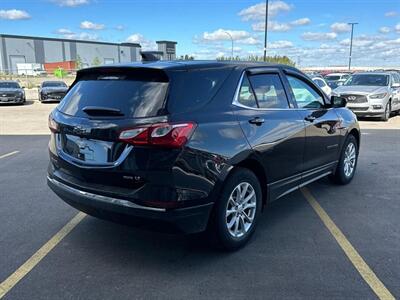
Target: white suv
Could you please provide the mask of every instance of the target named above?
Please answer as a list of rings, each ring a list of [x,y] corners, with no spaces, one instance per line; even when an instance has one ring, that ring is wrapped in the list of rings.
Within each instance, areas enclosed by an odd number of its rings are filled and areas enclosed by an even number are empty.
[[[333,91],[333,95],[344,97],[347,101],[347,107],[353,111],[357,116],[366,117],[380,117],[382,121],[386,121],[390,118],[391,112],[400,112],[400,74],[393,72],[367,72],[354,74],[341,86],[340,86]]]

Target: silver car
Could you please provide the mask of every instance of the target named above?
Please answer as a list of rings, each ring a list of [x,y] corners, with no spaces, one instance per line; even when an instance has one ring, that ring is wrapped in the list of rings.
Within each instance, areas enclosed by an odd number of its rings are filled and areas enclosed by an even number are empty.
[[[399,74],[390,72],[368,72],[353,74],[343,85],[336,88],[331,94],[342,97],[347,100],[347,107],[353,111],[357,116],[364,117],[380,117],[382,121],[387,121],[390,117],[391,113],[400,111],[400,78]]]

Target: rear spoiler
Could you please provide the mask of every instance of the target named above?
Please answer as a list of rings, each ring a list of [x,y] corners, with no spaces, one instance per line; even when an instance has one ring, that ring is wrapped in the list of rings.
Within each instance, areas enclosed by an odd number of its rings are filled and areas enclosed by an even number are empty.
[[[69,89],[71,89],[78,81],[85,80],[98,80],[102,76],[106,77],[119,76],[123,75],[126,76],[126,79],[135,80],[145,81],[160,82],[169,82],[169,77],[166,72],[162,69],[154,68],[143,66],[102,66],[96,67],[82,69],[78,71],[75,80],[71,85]]]

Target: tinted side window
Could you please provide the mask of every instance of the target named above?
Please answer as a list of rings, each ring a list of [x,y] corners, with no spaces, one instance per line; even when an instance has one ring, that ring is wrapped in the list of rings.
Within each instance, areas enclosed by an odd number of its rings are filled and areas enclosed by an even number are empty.
[[[192,111],[197,109],[208,103],[216,94],[225,80],[232,71],[231,67],[220,67],[218,68],[192,69],[181,71],[177,70],[169,72],[170,82],[170,86],[168,100],[168,108],[169,112],[178,113]]]
[[[244,76],[240,89],[238,98],[238,102],[243,105],[247,107],[257,108],[258,107],[249,81],[247,77],[248,76]]]
[[[254,91],[258,104],[260,108],[289,108],[288,103],[284,89],[278,74],[262,74],[260,75],[255,75],[250,77],[250,81]]]
[[[296,101],[299,108],[305,108],[316,109],[324,107],[324,102],[322,96],[318,93],[307,83],[295,77],[287,75],[287,77],[292,90]]]

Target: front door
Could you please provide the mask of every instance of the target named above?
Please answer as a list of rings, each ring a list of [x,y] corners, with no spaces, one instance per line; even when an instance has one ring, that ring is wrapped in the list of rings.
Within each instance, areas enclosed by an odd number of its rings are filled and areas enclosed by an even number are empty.
[[[292,109],[282,83],[280,71],[276,70],[263,73],[254,73],[248,72],[243,75],[240,88],[236,95],[233,109],[244,133],[255,154],[262,163],[267,175],[267,180],[270,186],[269,190],[271,199],[278,198],[287,191],[297,186],[301,177],[301,173],[303,169],[303,154],[305,137],[304,124],[301,116],[296,110]]]
[[[286,77],[290,88],[291,94],[297,105],[297,108],[303,119],[306,129],[306,136],[304,158],[304,169],[306,177],[314,177],[330,171],[338,159],[339,152],[340,132],[340,122],[334,108],[329,108],[326,104],[323,95],[313,83],[300,75],[288,74]]]

